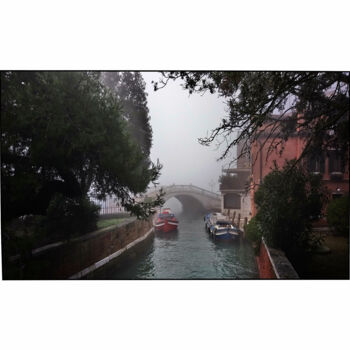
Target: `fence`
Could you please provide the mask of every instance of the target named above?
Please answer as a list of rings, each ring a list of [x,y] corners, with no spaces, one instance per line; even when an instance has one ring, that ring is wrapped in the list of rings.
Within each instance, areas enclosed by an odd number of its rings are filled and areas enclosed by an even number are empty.
[[[126,210],[115,197],[107,197],[106,200],[102,201],[93,198],[91,199],[92,201],[100,206],[100,210],[99,213],[100,215],[104,215],[122,213],[126,213]]]

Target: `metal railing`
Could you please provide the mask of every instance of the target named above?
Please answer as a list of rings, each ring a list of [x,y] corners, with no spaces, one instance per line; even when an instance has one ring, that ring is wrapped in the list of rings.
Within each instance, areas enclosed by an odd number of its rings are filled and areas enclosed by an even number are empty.
[[[91,199],[94,203],[100,206],[99,214],[101,215],[114,214],[121,213],[125,213],[126,209],[120,204],[116,198],[112,197],[107,197],[106,200],[101,201],[96,199],[92,198]]]

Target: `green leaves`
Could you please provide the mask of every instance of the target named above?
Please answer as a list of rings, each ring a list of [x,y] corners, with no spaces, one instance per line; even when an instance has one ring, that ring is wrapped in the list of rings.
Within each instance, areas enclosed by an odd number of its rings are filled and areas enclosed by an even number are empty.
[[[295,164],[295,161],[290,161],[280,170],[275,168],[265,177],[263,182],[255,194],[254,199],[258,209],[256,220],[263,236],[264,236],[270,245],[283,249],[287,253],[293,250],[305,250],[310,242],[309,235],[311,228],[311,220],[320,214],[323,202],[325,199],[320,183],[319,178],[305,172],[303,168]]]
[[[145,91],[145,83],[140,72],[102,72],[101,77],[102,82],[116,98],[121,107],[120,113],[127,122],[127,128],[134,141],[141,149],[146,158],[149,156],[152,143],[152,129],[150,124],[149,111],[147,105],[147,95]]]
[[[327,208],[327,221],[330,226],[335,230],[336,234],[347,236],[349,236],[349,196],[344,196],[344,197],[333,199],[329,204]]]
[[[132,203],[132,194],[145,191],[149,183],[155,180],[159,174],[160,166],[153,166],[145,154],[132,139],[128,125],[123,118],[121,101],[100,83],[100,74],[96,72],[1,72],[2,158],[2,188],[4,200],[3,205],[5,219],[31,213],[45,214],[51,199],[55,194],[60,193],[71,198],[84,198],[92,187],[100,199],[108,195],[116,195],[126,203]],[[23,182],[27,177],[30,181]]]

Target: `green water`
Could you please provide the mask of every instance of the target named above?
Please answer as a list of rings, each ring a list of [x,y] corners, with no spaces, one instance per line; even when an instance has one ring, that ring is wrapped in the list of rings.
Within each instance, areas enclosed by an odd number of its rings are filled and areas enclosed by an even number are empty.
[[[121,259],[117,259],[92,274],[89,278],[98,279],[253,279],[258,278],[258,272],[252,247],[247,242],[241,241],[234,242],[226,241],[221,242],[213,241],[205,230],[202,216],[194,218],[186,218],[179,216],[180,223],[178,232],[157,233]]]

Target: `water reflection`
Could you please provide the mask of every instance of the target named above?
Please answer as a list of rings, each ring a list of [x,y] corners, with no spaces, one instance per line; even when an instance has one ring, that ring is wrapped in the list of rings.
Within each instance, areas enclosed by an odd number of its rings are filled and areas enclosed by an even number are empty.
[[[178,240],[179,234],[178,230],[170,232],[164,232],[158,231],[160,232],[155,232],[155,237],[159,240],[166,240],[171,241]]]

